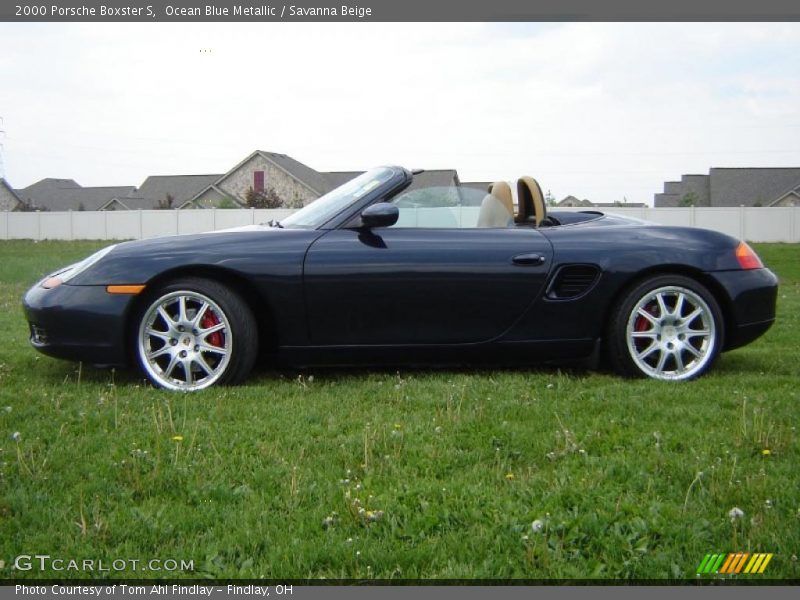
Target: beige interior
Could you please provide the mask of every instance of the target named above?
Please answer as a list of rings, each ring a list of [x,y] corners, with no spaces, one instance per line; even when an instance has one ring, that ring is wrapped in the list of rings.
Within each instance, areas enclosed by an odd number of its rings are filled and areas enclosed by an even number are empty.
[[[507,182],[501,181],[492,184],[489,188],[489,193],[482,201],[478,218],[477,227],[507,227],[513,224],[514,218],[514,208],[512,192],[511,188]]]
[[[533,220],[537,228],[546,216],[546,204],[540,187],[538,183],[533,177],[527,176],[523,176],[518,179],[517,186],[519,210],[516,218],[517,222],[524,222]]]

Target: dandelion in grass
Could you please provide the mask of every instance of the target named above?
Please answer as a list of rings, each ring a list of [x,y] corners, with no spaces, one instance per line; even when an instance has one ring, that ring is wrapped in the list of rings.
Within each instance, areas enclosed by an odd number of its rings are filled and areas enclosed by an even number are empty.
[[[374,511],[367,511],[366,517],[368,522],[377,522],[382,519],[384,515],[384,511],[380,510]]]
[[[541,519],[537,519],[532,522],[531,527],[531,531],[536,534],[542,532],[544,528],[544,523]]]
[[[328,529],[333,527],[337,523],[338,519],[338,515],[336,512],[332,512],[332,513],[323,519],[322,524],[323,529]]]
[[[773,508],[773,501],[770,499],[766,499],[765,502],[765,508],[769,509]]]
[[[516,478],[515,477],[514,473],[510,472],[509,472],[505,474],[505,479],[508,481],[512,481]]]
[[[180,442],[184,439],[182,435],[173,435],[171,439],[176,442]]]
[[[762,456],[770,456],[772,453],[770,449],[766,448],[761,451]]]
[[[745,514],[743,510],[737,507],[733,507],[728,514],[729,517],[732,522],[736,522],[737,520],[742,518]]]
[[[12,441],[17,442],[19,442],[21,439],[21,433],[18,431],[16,431],[12,433],[11,437]]]

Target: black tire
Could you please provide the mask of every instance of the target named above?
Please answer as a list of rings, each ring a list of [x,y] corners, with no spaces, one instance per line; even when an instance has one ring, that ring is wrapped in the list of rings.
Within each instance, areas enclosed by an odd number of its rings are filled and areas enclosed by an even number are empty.
[[[613,308],[606,334],[606,355],[611,366],[619,374],[630,377],[648,377],[665,380],[689,380],[700,376],[709,370],[717,359],[724,341],[724,322],[721,309],[713,294],[703,285],[694,279],[680,275],[658,275],[636,282],[623,293],[617,306]]]
[[[193,391],[214,385],[237,384],[244,380],[252,369],[258,354],[258,329],[256,319],[247,303],[231,288],[214,280],[198,277],[181,277],[147,292],[133,321],[134,354],[143,373],[155,386],[180,391]],[[167,313],[166,318],[158,307]]]

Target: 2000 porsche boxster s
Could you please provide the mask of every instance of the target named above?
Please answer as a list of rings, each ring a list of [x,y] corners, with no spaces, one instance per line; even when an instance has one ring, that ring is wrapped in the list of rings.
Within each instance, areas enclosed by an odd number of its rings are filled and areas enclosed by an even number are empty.
[[[414,173],[399,167],[382,167],[366,172],[279,222],[224,231],[121,243],[104,249],[82,261],[51,274],[28,291],[23,301],[34,347],[51,356],[106,365],[139,364],[153,385],[175,390],[195,390],[244,380],[260,353],[287,365],[425,365],[486,363],[533,366],[566,359],[602,359],[621,374],[667,380],[686,380],[706,372],[720,352],[740,347],[763,334],[774,321],[778,281],[747,244],[716,231],[662,226],[592,211],[548,213],[538,183],[528,176],[518,179],[516,204],[509,183],[497,182],[487,192],[463,187],[429,188],[414,186]]]

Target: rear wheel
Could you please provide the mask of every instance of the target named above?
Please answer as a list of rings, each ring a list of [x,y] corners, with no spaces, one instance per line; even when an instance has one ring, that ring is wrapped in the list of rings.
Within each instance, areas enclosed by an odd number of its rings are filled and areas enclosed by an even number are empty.
[[[622,374],[633,376],[645,376],[662,380],[686,380],[700,376],[709,369],[719,354],[723,342],[724,326],[720,308],[712,294],[700,283],[690,278],[678,275],[664,275],[648,279],[631,288],[613,314],[608,331],[608,353],[613,367]]]
[[[255,319],[248,305],[231,289],[215,281],[201,278],[181,278],[161,287],[146,302],[138,320],[136,350],[140,365],[150,381],[156,386],[179,391],[193,391],[206,388],[216,384],[231,384],[240,382],[251,370],[257,354],[258,339]]]

